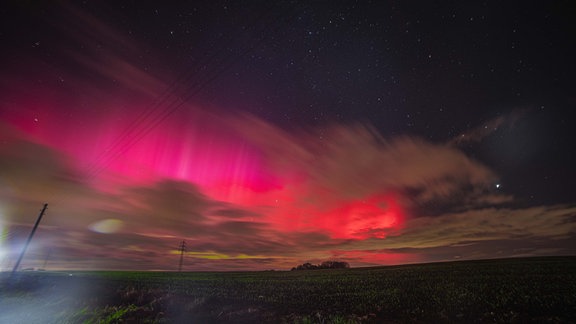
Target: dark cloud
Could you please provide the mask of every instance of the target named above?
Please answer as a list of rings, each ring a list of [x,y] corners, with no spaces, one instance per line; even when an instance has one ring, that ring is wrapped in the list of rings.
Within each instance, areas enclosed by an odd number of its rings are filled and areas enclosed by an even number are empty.
[[[215,233],[218,233],[218,235],[235,235],[247,237],[253,236],[260,235],[263,228],[264,228],[264,224],[260,224],[252,222],[242,221],[227,221],[229,222],[224,222],[212,227]]]
[[[217,209],[211,211],[211,215],[216,216],[221,216],[224,218],[237,219],[241,219],[257,217],[261,216],[261,215],[253,211],[242,209],[230,207],[227,207],[223,206],[223,208]]]
[[[466,260],[500,258],[519,257],[528,257],[554,255],[573,255],[573,249],[569,248],[576,243],[576,235],[571,234],[569,237],[558,239],[550,240],[539,237],[533,238],[515,238],[511,237],[508,239],[480,241],[470,241],[444,246],[425,248],[421,249],[413,248],[394,249],[395,252],[413,254],[421,257],[421,262],[446,261]]]
[[[17,131],[7,127],[0,122],[0,134],[4,138],[0,144],[0,181],[4,190],[15,198],[31,200],[51,196],[54,192],[65,191],[74,188],[81,189],[82,185],[78,170],[74,169],[71,159],[67,159],[63,154],[41,144],[17,137]],[[52,192],[47,193],[45,188],[53,188]]]
[[[149,187],[137,187],[127,188],[123,193],[123,200],[128,204],[126,211],[130,217],[129,221],[130,225],[133,229],[150,229],[152,228],[174,233],[187,234],[201,233],[203,229],[199,226],[206,220],[206,212],[216,203],[201,193],[200,189],[188,182],[168,180],[164,180],[154,184]]]

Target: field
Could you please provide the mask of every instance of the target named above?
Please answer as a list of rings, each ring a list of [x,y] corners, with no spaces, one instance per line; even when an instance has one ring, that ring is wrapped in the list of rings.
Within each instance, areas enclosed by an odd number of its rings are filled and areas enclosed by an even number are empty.
[[[576,257],[534,258],[472,261],[337,270],[183,273],[155,272],[21,272],[11,279],[8,273],[2,273],[0,291],[0,323],[211,323],[215,322],[250,323],[268,322],[273,323],[418,323],[438,322],[487,323],[531,322],[576,323]]]

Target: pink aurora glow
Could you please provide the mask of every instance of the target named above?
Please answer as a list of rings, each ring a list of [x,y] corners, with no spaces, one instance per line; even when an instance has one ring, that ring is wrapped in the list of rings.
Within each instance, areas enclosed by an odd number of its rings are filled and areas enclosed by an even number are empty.
[[[180,111],[163,122],[153,126],[154,119],[134,125],[139,109],[107,108],[103,105],[78,115],[59,108],[56,104],[44,101],[27,100],[19,109],[2,116],[11,124],[29,136],[33,141],[48,146],[73,158],[79,171],[94,188],[109,192],[122,185],[134,185],[145,186],[164,179],[171,179],[189,182],[199,187],[203,193],[211,199],[228,203],[262,214],[264,222],[278,232],[323,232],[336,239],[353,239],[360,240],[372,237],[383,238],[390,232],[402,227],[404,216],[393,194],[372,194],[352,199],[327,194],[325,188],[312,185],[310,175],[294,166],[284,168],[272,165],[263,149],[257,142],[245,136],[234,126],[237,122],[228,117],[221,117],[194,109]],[[318,201],[307,203],[311,196]]]

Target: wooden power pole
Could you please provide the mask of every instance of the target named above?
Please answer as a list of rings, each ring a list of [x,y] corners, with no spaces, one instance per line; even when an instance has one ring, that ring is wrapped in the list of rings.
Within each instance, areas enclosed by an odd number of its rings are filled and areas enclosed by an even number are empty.
[[[32,230],[23,248],[15,265],[12,271],[13,275],[17,270],[31,241],[32,237],[33,237],[38,226],[47,208],[48,204],[46,203],[45,203],[40,213]]]
[[[179,270],[180,273],[182,271],[182,267],[183,263],[184,253],[186,250],[186,244],[185,240],[182,240],[179,247],[180,253]]]
[[[43,265],[42,269],[45,270],[49,259],[52,252],[52,249],[49,249],[46,255]]]

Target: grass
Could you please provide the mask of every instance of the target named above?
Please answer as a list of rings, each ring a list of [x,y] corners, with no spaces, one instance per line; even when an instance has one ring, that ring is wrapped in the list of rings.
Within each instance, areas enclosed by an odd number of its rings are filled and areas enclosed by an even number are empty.
[[[107,306],[101,309],[91,310],[87,307],[80,310],[79,312],[71,314],[62,314],[59,319],[62,322],[94,324],[109,324],[116,323],[128,320],[133,317],[133,313],[136,313],[140,308],[132,304],[127,306]]]
[[[0,313],[0,322],[36,322],[41,317],[43,323],[134,323],[152,323],[223,322],[246,323],[262,322],[289,323],[467,322],[576,322],[576,257],[539,258],[473,261],[370,268],[281,272],[214,272],[192,273],[130,272],[75,272],[72,277],[61,273],[21,273],[18,278],[8,281],[6,277],[2,282],[8,289],[0,290],[0,309],[10,310]]]

